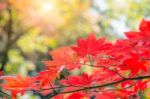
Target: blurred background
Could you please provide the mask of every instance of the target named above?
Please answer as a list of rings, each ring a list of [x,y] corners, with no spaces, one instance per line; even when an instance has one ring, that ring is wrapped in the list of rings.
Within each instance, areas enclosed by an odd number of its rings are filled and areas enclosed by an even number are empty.
[[[0,0],[0,64],[1,70],[5,70],[5,74],[14,74],[19,73],[32,75],[36,75],[37,72],[43,70],[44,66],[42,63],[43,60],[48,60],[49,58],[48,52],[59,47],[63,46],[67,46],[73,44],[75,44],[78,37],[85,37],[91,32],[95,33],[98,37],[105,36],[108,40],[113,41],[116,39],[120,39],[124,38],[123,32],[131,30],[137,30],[140,22],[143,18],[149,18],[150,6],[150,0]]]

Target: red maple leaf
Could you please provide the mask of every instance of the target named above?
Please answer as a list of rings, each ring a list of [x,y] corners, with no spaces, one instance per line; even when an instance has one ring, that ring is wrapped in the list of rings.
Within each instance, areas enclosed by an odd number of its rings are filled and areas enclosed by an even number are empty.
[[[18,93],[25,94],[23,93],[27,90],[33,89],[37,89],[37,85],[35,83],[35,79],[31,77],[24,77],[20,75],[15,76],[17,77],[6,77],[3,79],[7,82],[4,84],[2,84],[2,87],[7,90],[11,91],[12,95],[12,97],[16,97],[17,92]]]
[[[102,84],[108,82],[113,80],[111,79],[116,80],[114,79],[118,79],[121,77],[117,78],[119,77],[115,75],[117,74],[115,73],[110,70],[104,69],[103,68],[101,69],[94,70],[91,76],[93,76],[94,82],[94,83],[98,84]],[[106,80],[106,78],[107,78],[107,79]]]
[[[124,89],[117,91],[116,89],[116,97],[117,95],[120,99],[140,99],[136,96],[136,92],[135,91],[124,88]],[[133,97],[134,98],[132,98],[132,97]]]
[[[94,76],[91,75],[90,77],[88,74],[84,73],[83,72],[81,76],[69,76],[67,79],[61,80],[61,84],[65,85],[69,85],[80,86],[89,86],[93,83],[94,79]]]
[[[94,34],[90,34],[87,39],[83,40],[85,39],[79,38],[78,41],[78,46],[74,47],[71,48],[76,52],[77,52],[78,55],[83,57],[87,55],[91,55],[95,56],[100,53],[101,50],[107,48],[108,46],[109,45],[105,44],[105,42],[104,38],[99,38],[101,39],[96,40],[96,38]]]
[[[134,87],[134,91],[137,92],[139,90],[141,90],[143,93],[144,91],[147,87],[147,85],[148,81],[138,81]]]
[[[135,84],[135,82],[130,80],[129,80],[122,82],[121,85],[122,88],[125,88]]]
[[[77,93],[73,93],[66,98],[68,99],[90,99],[90,97],[86,94],[82,92],[75,92]]]
[[[145,61],[144,60],[140,60],[139,61],[138,56],[134,55],[136,56],[133,56],[124,60],[122,64],[120,65],[120,69],[123,70],[130,70],[130,76],[134,76],[135,75],[141,70],[145,72],[147,72],[147,66]]]
[[[80,67],[79,63],[79,59],[74,51],[69,47],[64,47],[60,48],[56,50],[50,52],[51,57],[52,55],[52,60],[46,61],[43,62],[45,63],[47,68],[51,68],[52,66],[56,66],[56,68],[58,68],[60,70],[65,67],[66,68],[69,70],[76,69],[74,68],[79,68]]]
[[[94,99],[116,99],[114,92],[104,92],[100,94],[96,94],[96,98]]]
[[[140,32],[137,32],[133,31],[127,32],[125,33],[128,38],[135,38],[146,37],[150,37],[150,21],[144,20],[144,18],[140,24],[139,28]]]
[[[85,94],[87,93],[79,92],[74,92],[76,93],[73,93],[69,94],[71,93],[65,94],[60,94],[54,97],[54,99],[90,99],[89,95]]]
[[[150,36],[150,21],[146,20],[143,19],[140,25],[139,29],[142,33],[143,36]]]
[[[57,69],[53,68],[49,69],[48,69],[44,71],[39,72],[38,76],[37,77],[37,81],[41,82],[40,83],[40,86],[43,87],[51,84],[49,84],[49,83],[54,81],[58,76],[59,78],[59,71],[58,73]]]

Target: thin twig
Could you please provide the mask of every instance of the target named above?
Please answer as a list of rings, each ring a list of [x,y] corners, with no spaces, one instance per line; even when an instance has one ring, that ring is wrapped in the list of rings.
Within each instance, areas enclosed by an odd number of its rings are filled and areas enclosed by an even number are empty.
[[[1,90],[0,89],[0,93],[8,98],[12,98],[11,97],[10,95],[6,93]]]
[[[116,71],[112,69],[106,68],[108,67],[104,66],[100,65],[102,66],[96,65],[84,64],[85,65],[91,66],[92,67],[96,67],[103,68],[112,72],[116,74],[122,78],[126,78],[120,74]]]

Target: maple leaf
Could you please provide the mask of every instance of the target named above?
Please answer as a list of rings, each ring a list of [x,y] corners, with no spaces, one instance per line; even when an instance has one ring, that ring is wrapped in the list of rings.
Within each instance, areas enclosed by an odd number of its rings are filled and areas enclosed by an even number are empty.
[[[116,99],[114,92],[104,92],[100,94],[96,94],[96,98],[94,99]]]
[[[93,71],[93,72],[91,76],[93,76],[93,79],[94,79],[96,84],[101,84],[105,82],[109,82],[109,81],[112,81],[112,79],[117,79],[118,77],[116,76],[116,73],[113,72],[109,70],[106,70],[102,68],[102,69],[98,69]],[[120,77],[119,78],[120,78]]]
[[[135,84],[135,82],[130,80],[128,80],[123,82],[122,81],[121,86],[122,88],[126,88],[127,87]]]
[[[83,92],[85,91],[80,91],[78,92],[69,93],[63,94],[59,94],[53,97],[55,98],[52,99],[92,99],[90,98],[91,94],[87,93]],[[69,92],[69,90],[65,90],[64,92]],[[76,90],[78,89],[73,89]],[[69,88],[69,87],[68,86],[68,88]],[[75,88],[75,87],[74,86],[74,88]],[[71,87],[71,89],[72,89],[72,88]],[[71,90],[70,89],[70,91],[71,91]]]
[[[139,61],[138,56],[134,55],[136,56],[133,56],[124,60],[122,64],[120,65],[120,69],[123,70],[130,70],[130,76],[134,76],[135,75],[141,70],[145,72],[147,72],[147,68],[146,63],[144,60],[140,60]]]
[[[133,40],[131,41],[128,39],[124,39],[126,40],[117,40],[115,44],[112,45],[114,46],[110,46],[112,47],[108,49],[107,55],[108,55],[111,57],[107,59],[109,60],[113,61],[112,60],[116,61],[116,63],[121,63],[118,61],[120,61],[126,57],[128,57],[128,55],[133,49],[134,51],[133,47],[137,46],[136,45],[135,41],[134,43]]]
[[[69,94],[71,93],[67,94],[61,94],[54,97],[54,99],[90,99],[89,95],[85,93],[81,92],[76,92],[74,93],[73,93]]]
[[[43,87],[47,85],[51,85],[49,83],[54,81],[58,76],[59,79],[59,71],[58,73],[57,69],[53,68],[49,69],[48,69],[44,71],[39,72],[37,78],[36,76],[37,81],[40,81],[40,86]]]
[[[125,89],[121,89],[123,90],[120,90],[116,92],[116,96],[119,96],[120,99],[138,99],[140,98],[136,97],[136,92],[132,90]]]
[[[137,92],[139,90],[141,90],[143,93],[146,87],[147,89],[147,85],[148,81],[138,81],[134,87],[134,91]]]
[[[107,48],[108,47],[109,43],[108,45],[104,43],[106,42],[105,41],[104,38],[99,38],[97,41],[95,35],[94,34],[90,34],[87,39],[83,40],[85,39],[79,38],[78,41],[78,46],[74,47],[76,46],[70,47],[76,52],[77,52],[78,55],[83,57],[87,55],[91,55],[95,56],[100,53],[100,51]]]
[[[53,99],[64,99],[65,95],[64,94],[61,94],[54,96]]]
[[[80,76],[70,76],[66,79],[64,79],[59,82],[62,82],[60,83],[64,85],[68,85],[81,86],[89,86],[93,83],[94,79],[94,76],[91,75],[90,77],[87,73],[82,73],[82,75]]]
[[[131,31],[129,32],[125,32],[125,35],[129,38],[137,38],[146,37],[150,37],[150,21],[148,21],[144,19],[143,19],[141,23],[140,24],[139,28],[140,32]]]
[[[50,52],[50,56],[51,55],[53,59],[49,61],[44,61],[44,63],[45,63],[47,68],[51,68],[52,66],[56,66],[56,68],[58,68],[60,70],[65,67],[66,68],[69,70],[76,69],[74,68],[79,68],[80,67],[79,63],[79,59],[74,51],[69,47],[63,47],[61,48],[60,48],[56,50]]]
[[[66,98],[68,99],[90,99],[90,97],[86,94],[82,92],[75,92],[77,93],[73,93]]]
[[[37,89],[37,84],[36,86],[34,78],[30,77],[24,77],[20,75],[15,76],[17,77],[4,77],[4,79],[6,82],[6,83],[1,85],[4,89],[9,90],[12,92],[12,97],[16,97],[17,92],[18,93],[21,93],[23,95],[26,90]]]
[[[140,25],[139,29],[142,33],[143,36],[150,36],[150,21],[146,20],[143,19]]]
[[[141,32],[129,31],[130,32],[125,32],[125,35],[129,38],[136,38],[141,37]]]

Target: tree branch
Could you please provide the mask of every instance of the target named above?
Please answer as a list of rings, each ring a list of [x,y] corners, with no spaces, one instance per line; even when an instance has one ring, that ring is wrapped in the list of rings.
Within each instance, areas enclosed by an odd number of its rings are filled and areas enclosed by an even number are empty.
[[[124,78],[120,80],[113,82],[100,85],[93,86],[89,87],[85,87],[80,89],[69,91],[61,92],[57,92],[57,94],[56,93],[52,93],[48,94],[45,96],[44,95],[44,99],[48,99],[51,98],[59,94],[63,94],[77,92],[87,90],[98,88],[104,87],[112,85],[118,84],[125,81],[130,80],[140,80],[150,78],[150,74],[149,76],[142,76],[130,78]]]
[[[8,8],[7,8],[9,16],[8,24],[6,24],[6,28],[7,30],[6,29],[7,35],[7,39],[5,51],[3,53],[3,57],[0,70],[3,71],[6,64],[7,64],[8,58],[8,52],[10,48],[10,42],[13,31],[12,28],[13,21],[12,16],[12,12],[10,4]]]
[[[10,95],[6,93],[1,90],[0,91],[0,92],[2,95],[7,97],[7,99],[11,99]]]

